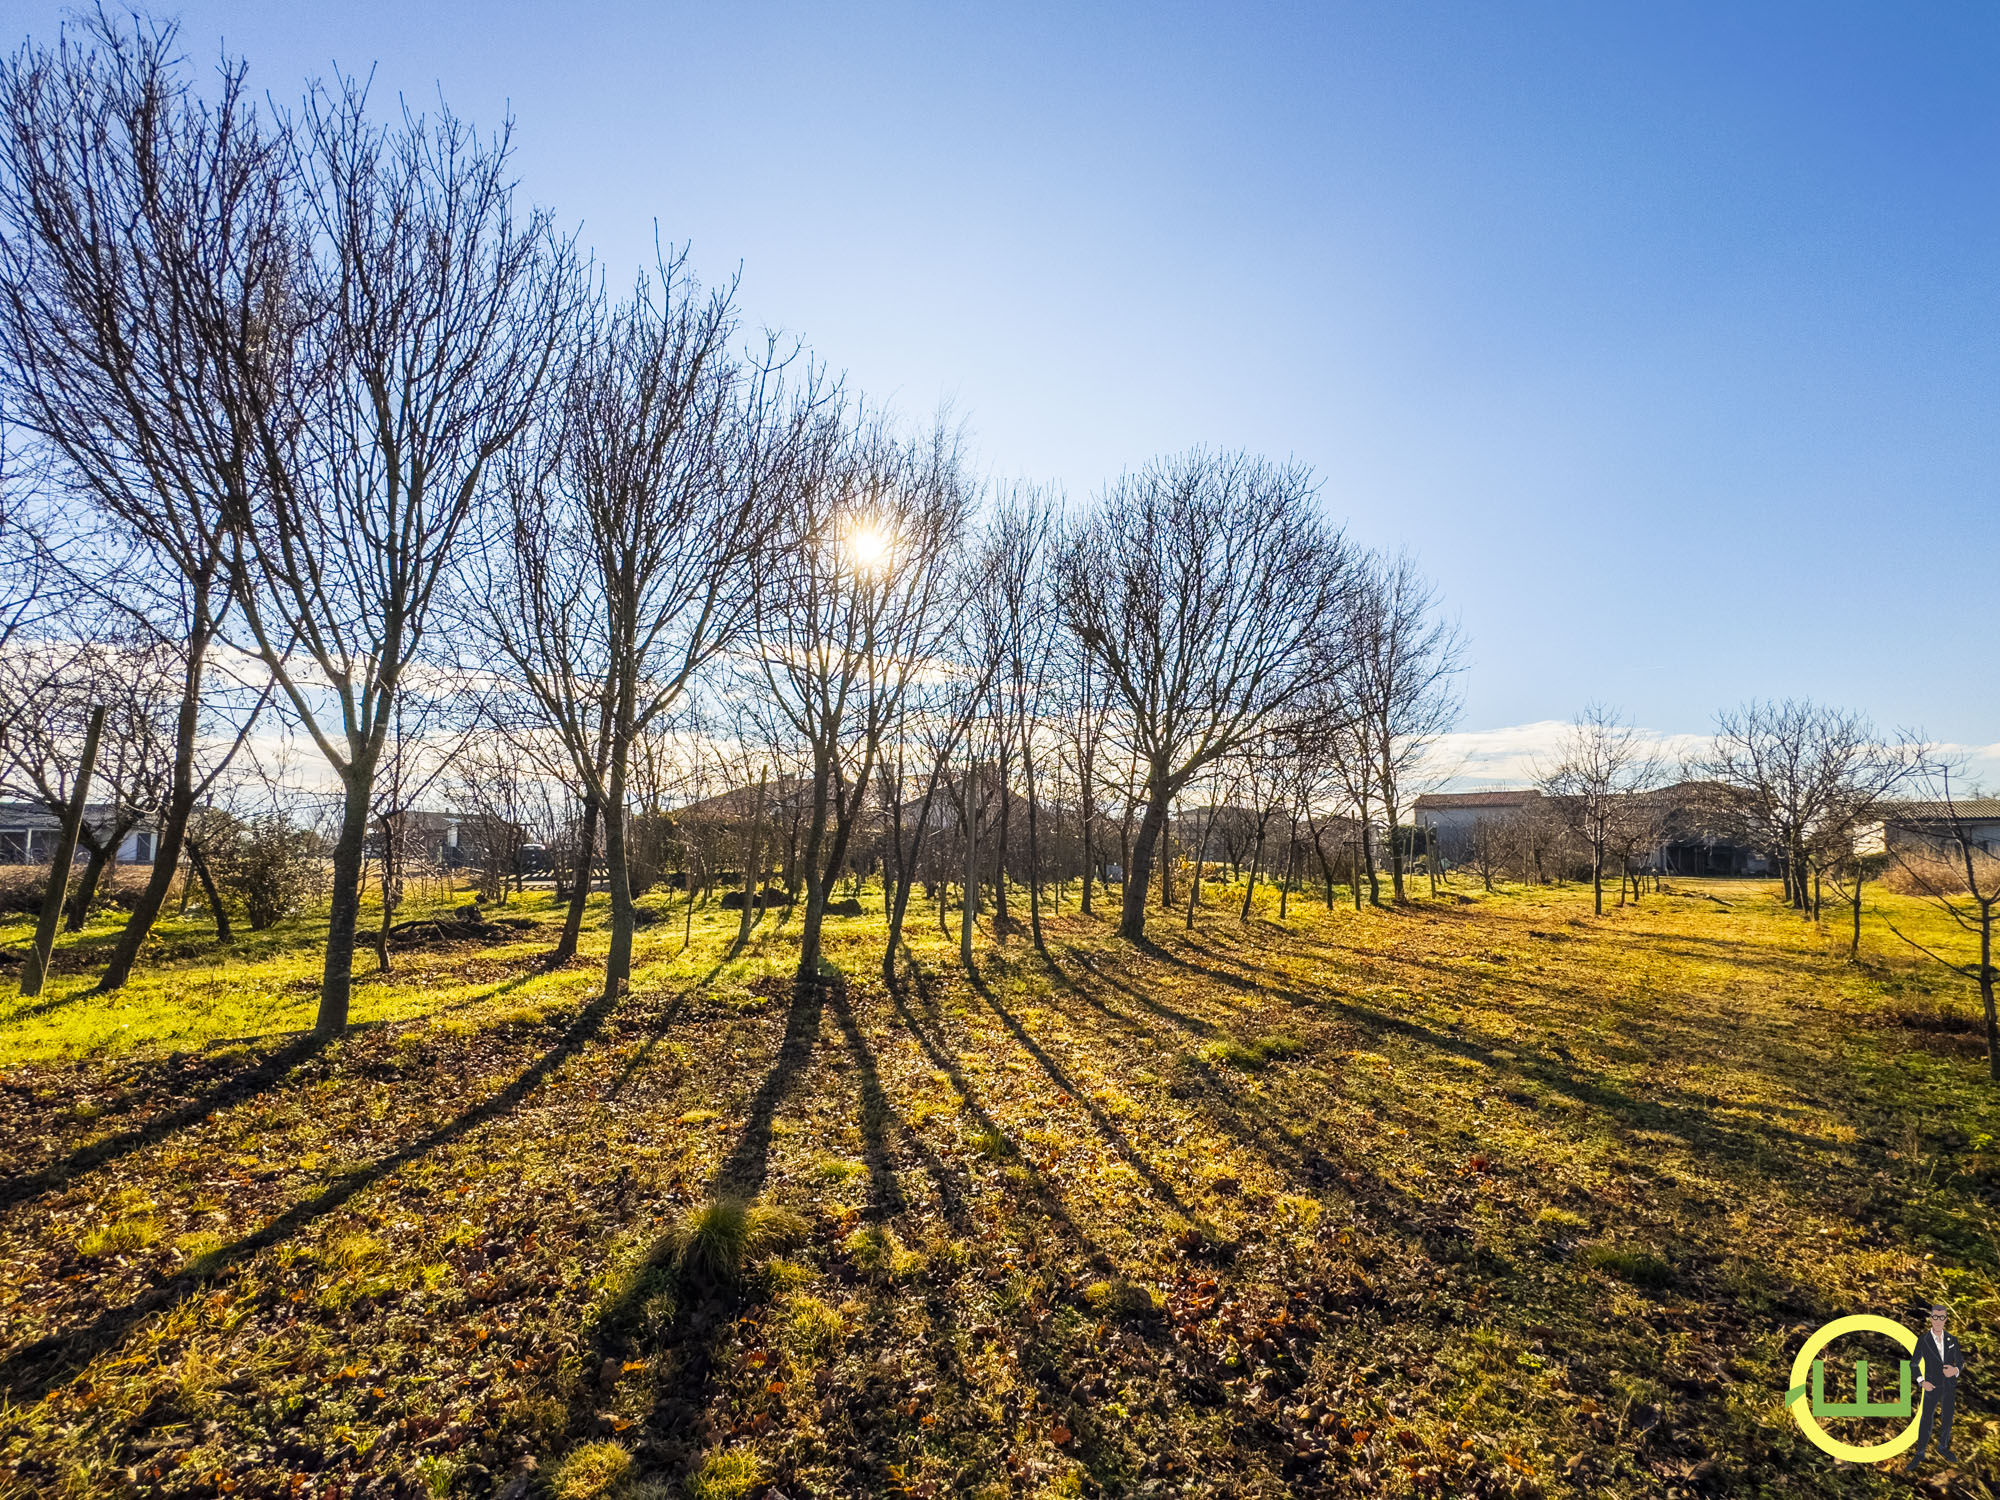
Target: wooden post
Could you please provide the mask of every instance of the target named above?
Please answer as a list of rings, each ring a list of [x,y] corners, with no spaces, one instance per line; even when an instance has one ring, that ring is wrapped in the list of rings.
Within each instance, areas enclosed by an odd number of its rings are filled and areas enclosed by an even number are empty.
[[[40,995],[67,892],[67,884],[86,803],[106,710],[101,704],[93,709],[88,724],[82,755],[68,808],[63,819],[51,867],[41,915],[23,973],[20,992],[24,999]]]

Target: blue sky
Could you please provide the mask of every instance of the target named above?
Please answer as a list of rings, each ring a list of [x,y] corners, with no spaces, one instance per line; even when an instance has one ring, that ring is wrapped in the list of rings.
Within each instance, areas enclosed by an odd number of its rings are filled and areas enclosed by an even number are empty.
[[[2000,742],[1992,653],[2000,390],[2000,10],[1988,5],[781,6],[201,3],[182,9],[186,47],[203,60],[224,40],[282,97],[309,71],[376,66],[379,97],[446,98],[481,123],[514,112],[523,190],[560,210],[623,278],[648,253],[655,220],[711,280],[740,268],[749,317],[800,334],[863,389],[919,415],[949,400],[995,475],[1059,481],[1077,498],[1149,455],[1201,443],[1299,456],[1321,475],[1327,508],[1366,544],[1411,547],[1441,586],[1472,642],[1464,724],[1491,747],[1603,698],[1664,735],[1703,731],[1715,709],[1755,694],[1821,696],[1968,746]],[[59,11],[10,3],[13,33],[50,34]]]

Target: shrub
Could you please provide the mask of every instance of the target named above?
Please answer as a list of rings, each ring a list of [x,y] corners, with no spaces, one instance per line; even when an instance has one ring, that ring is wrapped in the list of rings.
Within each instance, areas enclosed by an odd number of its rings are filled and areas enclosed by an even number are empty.
[[[222,882],[226,892],[242,902],[248,926],[254,931],[264,931],[299,908],[318,893],[323,881],[324,843],[316,832],[292,825],[279,814],[249,820],[233,849],[229,877]]]
[[[596,1500],[611,1493],[629,1477],[633,1463],[630,1453],[620,1444],[608,1440],[585,1444],[571,1451],[564,1459],[550,1482],[550,1490],[556,1500]]]

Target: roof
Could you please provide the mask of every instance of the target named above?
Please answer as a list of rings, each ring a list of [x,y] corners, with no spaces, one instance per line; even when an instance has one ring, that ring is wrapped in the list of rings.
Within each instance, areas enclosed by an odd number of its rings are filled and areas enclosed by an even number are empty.
[[[1416,811],[1434,811],[1487,808],[1515,808],[1541,798],[1542,794],[1536,789],[1516,789],[1454,794],[1426,794],[1416,798],[1415,807]]]
[[[1897,824],[1916,822],[1947,822],[1954,818],[1977,821],[2000,820],[2000,797],[1954,799],[1950,801],[1914,801],[1889,805],[1882,810],[1885,821]]]

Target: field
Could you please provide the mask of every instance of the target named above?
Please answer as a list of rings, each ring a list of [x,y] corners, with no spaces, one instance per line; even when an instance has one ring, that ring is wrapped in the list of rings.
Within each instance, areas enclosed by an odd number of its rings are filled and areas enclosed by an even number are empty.
[[[1190,934],[1169,917],[1142,951],[1070,907],[1049,923],[1047,958],[1014,935],[967,980],[927,905],[912,914],[918,968],[896,993],[878,982],[880,918],[831,921],[828,957],[848,981],[795,998],[787,928],[767,918],[747,956],[722,962],[735,914],[698,911],[684,952],[680,910],[652,899],[631,994],[603,1003],[588,964],[539,973],[555,914],[532,894],[506,910],[535,921],[507,945],[407,951],[356,990],[356,1030],[326,1047],[307,1039],[318,955],[309,921],[214,950],[201,923],[170,924],[140,983],[111,1003],[87,995],[86,958],[113,930],[101,923],[69,947],[49,996],[0,1008],[0,1494],[735,1496],[1854,1495],[1902,1493],[1910,1481],[1822,1457],[1780,1408],[1805,1333],[1837,1315],[1951,1301],[1972,1367],[1958,1407],[1956,1493],[1990,1495],[2000,1424],[1982,1383],[2000,1287],[2000,1112],[1966,985],[1920,965],[1886,928],[1950,939],[1913,900],[1875,897],[1860,966],[1757,883],[1687,881],[1593,920],[1587,890],[1456,887],[1399,912],[1266,903],[1247,927],[1221,892]]]

